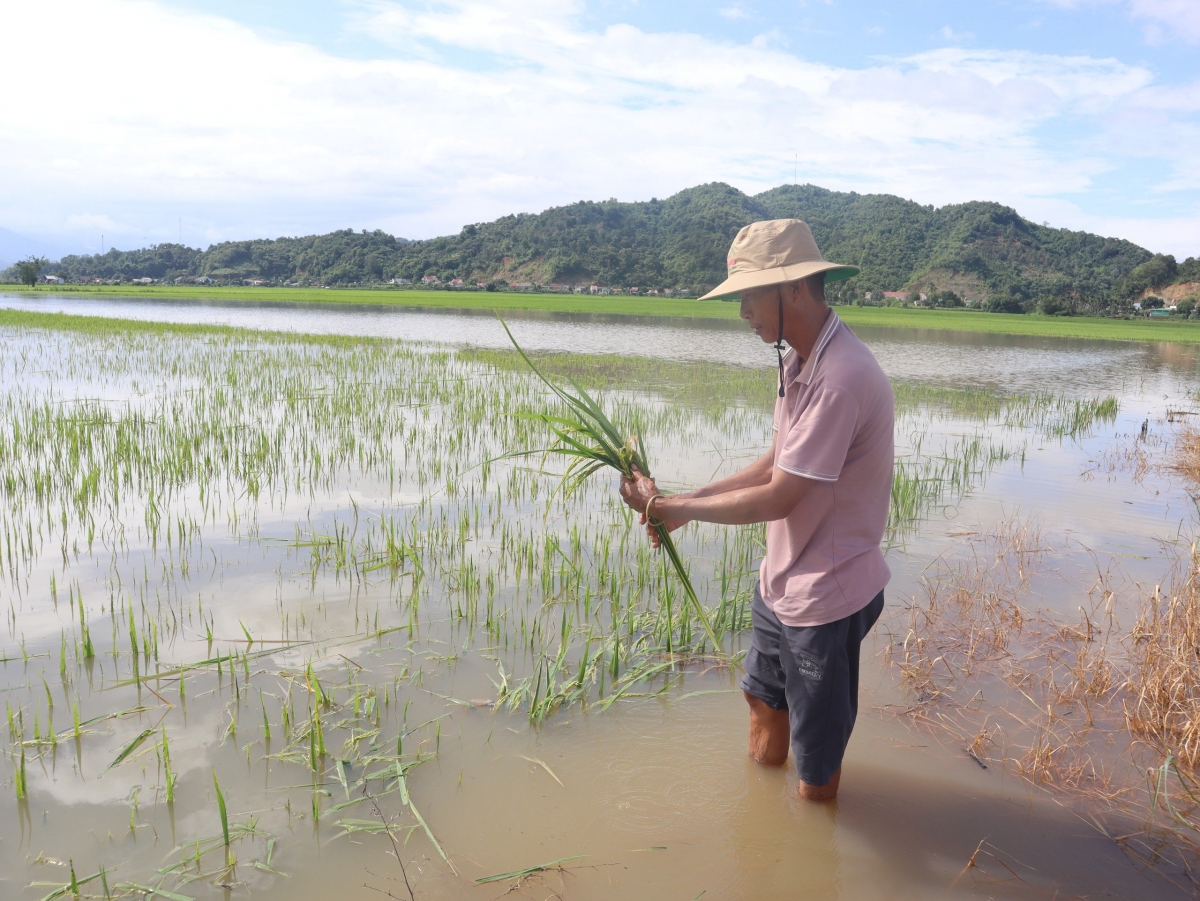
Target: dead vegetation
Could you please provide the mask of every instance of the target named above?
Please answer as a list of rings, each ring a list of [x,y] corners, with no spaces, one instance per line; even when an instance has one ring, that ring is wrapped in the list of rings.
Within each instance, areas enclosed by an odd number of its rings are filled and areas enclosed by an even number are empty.
[[[1193,497],[1200,486],[1200,429],[1193,423],[1194,411],[1168,410],[1164,417],[1152,423],[1147,419],[1140,431],[1129,435],[1118,435],[1117,440],[1097,453],[1089,462],[1084,472],[1084,478],[1094,478],[1098,473],[1111,476],[1117,473],[1129,474],[1137,483],[1153,473],[1180,476],[1191,486]],[[1175,427],[1163,433],[1152,427],[1168,425]]]
[[[886,652],[916,696],[918,705],[929,703],[953,692],[986,664],[998,663],[1011,657],[1010,644],[1021,636],[1026,624],[1026,614],[1018,600],[1027,583],[1028,566],[1042,555],[1040,530],[1030,521],[1011,520],[990,536],[969,535],[970,555],[963,559],[941,559],[929,569],[919,597],[906,608],[907,631],[898,649],[892,645]]]
[[[1200,861],[1200,554],[1195,546],[1181,557],[1169,587],[1121,600],[1112,586],[1113,572],[1099,570],[1075,621],[1032,606],[1030,584],[1050,549],[1034,520],[1013,518],[989,534],[968,534],[962,554],[937,560],[917,595],[904,610],[885,655],[911,697],[908,704],[891,709],[919,726],[949,736],[982,767],[1002,766],[1055,793],[1063,802],[1078,801],[1095,813],[1107,810],[1140,818],[1141,831],[1113,837],[1129,853],[1155,867],[1167,867],[1191,892],[1199,886],[1188,874]],[[1200,436],[1194,445],[1200,462]]]
[[[1176,431],[1173,450],[1168,465],[1171,470],[1182,476],[1193,486],[1200,485],[1200,430],[1190,424],[1186,424]]]
[[[1157,586],[1145,605],[1130,634],[1130,665],[1124,701],[1126,719],[1131,731],[1170,753],[1181,768],[1192,771],[1200,767],[1200,559],[1193,548],[1191,561],[1181,585],[1167,597],[1162,597]]]

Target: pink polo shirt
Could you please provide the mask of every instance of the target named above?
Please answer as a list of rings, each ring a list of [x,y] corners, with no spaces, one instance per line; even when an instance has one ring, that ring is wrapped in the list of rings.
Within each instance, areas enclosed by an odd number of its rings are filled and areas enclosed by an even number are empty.
[[[891,384],[870,351],[832,310],[809,358],[802,365],[793,349],[784,356],[785,396],[777,400],[774,417],[776,467],[815,482],[787,517],[767,524],[766,553],[760,571],[762,597],[782,623],[792,626],[812,626],[833,622],[860,610],[886,585],[891,575],[880,548],[888,517],[894,462],[894,397]]]

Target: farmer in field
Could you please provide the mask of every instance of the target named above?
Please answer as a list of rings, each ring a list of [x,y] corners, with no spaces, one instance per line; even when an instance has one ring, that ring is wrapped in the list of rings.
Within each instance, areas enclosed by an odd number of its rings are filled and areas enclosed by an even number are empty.
[[[750,708],[749,754],[762,764],[780,766],[786,763],[790,743],[800,780],[799,796],[812,801],[833,800],[839,788],[842,760],[857,714],[860,644],[880,615],[890,574],[881,549],[892,485],[894,398],[890,384],[873,355],[825,303],[824,283],[855,276],[857,268],[824,261],[807,224],[796,219],[757,222],[740,230],[729,251],[727,280],[702,299],[740,296],[742,316],[765,343],[774,343],[779,357],[779,396],[775,406],[773,447],[760,459],[733,475],[692,492],[664,496],[647,476],[621,482],[621,497],[636,511],[673,529],[692,521],[736,525],[766,522],[766,550],[753,600],[753,637],[741,685]]]

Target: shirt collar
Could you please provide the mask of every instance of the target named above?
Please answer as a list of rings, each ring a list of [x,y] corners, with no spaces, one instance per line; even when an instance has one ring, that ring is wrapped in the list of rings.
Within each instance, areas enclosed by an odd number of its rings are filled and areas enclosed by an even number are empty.
[[[810,384],[814,372],[821,359],[823,352],[842,322],[835,311],[831,310],[827,319],[809,357],[804,362],[802,367],[798,365],[798,358],[794,348],[790,348],[784,356],[785,371],[788,385],[798,380],[806,384]]]

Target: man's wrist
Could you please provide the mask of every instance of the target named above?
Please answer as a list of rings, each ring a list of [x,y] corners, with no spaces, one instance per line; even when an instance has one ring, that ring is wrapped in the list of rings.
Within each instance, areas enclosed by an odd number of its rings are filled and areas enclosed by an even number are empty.
[[[681,507],[686,506],[686,497],[682,495],[664,495],[660,493],[653,496],[647,504],[647,515],[658,521],[667,521],[677,522],[687,519],[681,513]]]

